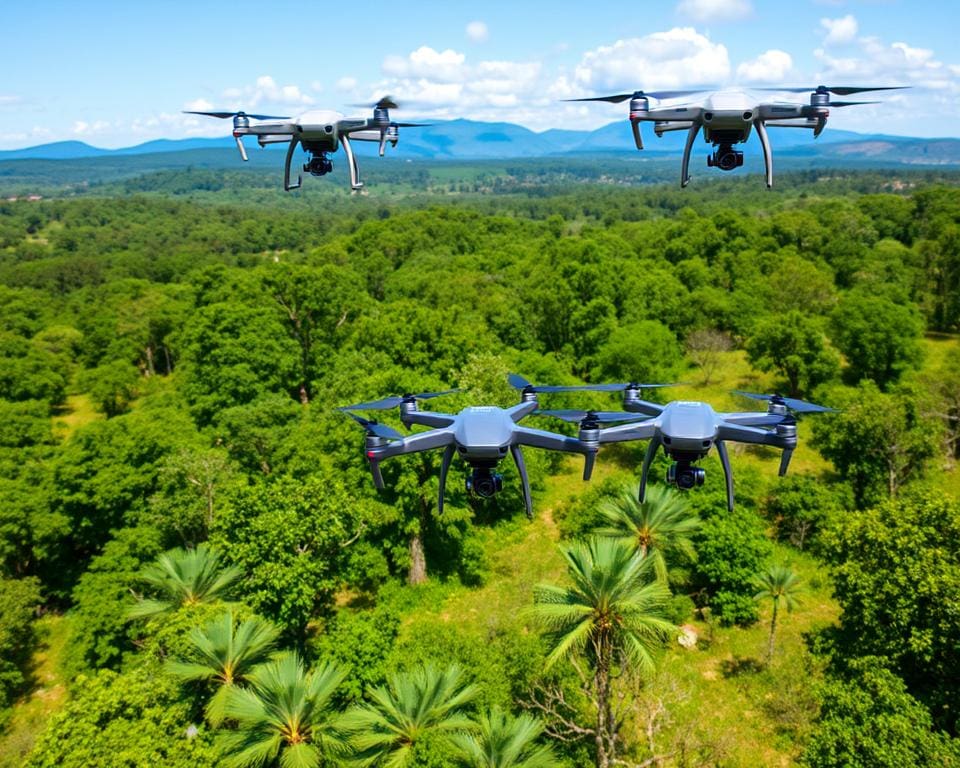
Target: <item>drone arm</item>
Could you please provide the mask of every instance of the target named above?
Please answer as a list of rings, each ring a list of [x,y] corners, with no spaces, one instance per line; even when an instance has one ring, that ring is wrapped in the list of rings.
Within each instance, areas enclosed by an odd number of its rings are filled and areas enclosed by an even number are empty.
[[[520,403],[507,409],[507,413],[514,422],[518,422],[525,417],[535,411],[538,407],[538,403],[536,400],[533,400]]]
[[[406,413],[401,413],[401,419],[405,425],[414,424],[435,428],[443,428],[449,426],[455,421],[456,417],[452,415],[443,413],[422,411],[411,411]]]
[[[515,462],[521,481],[526,514],[529,519],[533,520],[532,502],[529,481],[522,453],[520,446],[513,443],[510,447],[511,454]]]
[[[773,427],[785,421],[788,417],[784,415],[759,412],[748,412],[726,413],[722,414],[722,418],[725,423],[742,426],[761,427]]]
[[[721,440],[717,440],[716,444],[718,455],[720,459],[724,474],[726,487],[727,505],[728,510],[732,512],[734,508],[734,490],[732,469],[725,443]]]
[[[448,428],[441,428],[411,435],[399,440],[395,440],[381,447],[370,449],[367,453],[368,458],[378,461],[400,455],[424,451],[447,446],[453,444],[453,431]]]
[[[687,135],[682,159],[681,176],[681,187],[686,187],[690,181],[689,169],[689,165],[692,147],[695,139],[700,130],[700,125],[697,121],[690,125]]]
[[[444,506],[445,487],[448,472],[451,461],[455,452],[455,447],[453,443],[449,443],[445,449],[442,458],[439,479],[438,502],[438,514],[442,514]]]
[[[655,435],[649,443],[643,460],[639,490],[639,499],[641,503],[645,500],[645,495],[649,469],[655,456],[657,451],[661,444],[661,440],[659,435]]]
[[[661,138],[663,133],[683,130],[685,131],[690,129],[692,123],[688,121],[662,121],[658,120],[655,124],[654,129],[655,134]]]
[[[363,185],[360,179],[358,162],[352,148],[350,137],[348,132],[343,132],[340,137],[341,142],[348,160],[351,182],[351,189],[356,190],[362,189]]]
[[[549,431],[518,426],[514,428],[514,445],[524,445],[546,449],[577,453],[585,453],[585,445],[578,439],[555,433]]]
[[[285,191],[289,191],[300,188],[302,181],[302,174],[298,174],[298,180],[296,184],[290,184],[290,175],[291,165],[296,148],[300,142],[299,137],[295,135],[291,137],[285,159],[284,174],[284,187]]]
[[[626,423],[603,429],[599,431],[598,442],[603,443],[622,442],[658,438],[659,420],[655,419],[650,419],[646,421]]]
[[[777,434],[773,431],[731,422],[724,419],[719,425],[717,435],[717,441],[732,440],[744,443],[766,445],[777,447],[786,447],[787,440]],[[792,441],[795,445],[796,440],[793,436]]]
[[[772,152],[765,124],[762,119],[756,119],[755,124],[756,132],[761,144],[764,160],[765,167],[766,185],[768,189],[773,187],[773,163]]]
[[[642,414],[649,416],[659,416],[663,411],[663,406],[655,403],[638,399],[624,399],[624,410]]]

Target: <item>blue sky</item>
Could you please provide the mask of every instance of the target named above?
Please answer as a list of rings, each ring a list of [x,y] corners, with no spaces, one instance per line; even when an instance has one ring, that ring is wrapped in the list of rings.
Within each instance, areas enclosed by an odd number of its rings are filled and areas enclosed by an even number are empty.
[[[593,128],[625,116],[625,107],[563,104],[560,99],[632,90],[682,87],[713,82],[722,85],[911,85],[911,90],[881,96],[885,105],[833,110],[831,128],[925,136],[960,136],[960,3],[943,0],[683,0],[582,2],[521,0],[474,3],[365,0],[355,3],[263,1],[72,2],[8,3],[0,33],[0,149],[75,138],[102,147],[128,146],[152,139],[224,135],[227,127],[218,121],[181,115],[183,109],[235,108],[293,115],[311,108],[344,109],[344,105],[389,93],[410,105],[399,117],[509,120],[539,131],[552,127]]]

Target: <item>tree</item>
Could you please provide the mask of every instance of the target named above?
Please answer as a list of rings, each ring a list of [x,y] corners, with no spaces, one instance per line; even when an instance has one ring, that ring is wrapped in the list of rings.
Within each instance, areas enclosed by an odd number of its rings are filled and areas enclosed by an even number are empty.
[[[565,658],[586,660],[592,669],[589,691],[595,711],[595,725],[592,731],[598,768],[608,768],[617,757],[619,718],[615,715],[612,696],[614,679],[618,668],[646,673],[653,671],[656,652],[676,628],[663,617],[669,592],[663,582],[655,578],[653,563],[634,548],[617,539],[595,537],[583,542],[575,542],[563,550],[572,587],[541,585],[535,589],[534,616],[546,630],[551,650],[547,660],[548,668]]]
[[[823,535],[823,548],[832,567],[834,591],[841,608],[841,639],[844,656],[881,656],[904,679],[911,693],[929,705],[938,725],[956,732],[960,698],[953,676],[960,662],[960,503],[931,491],[888,500],[874,509],[842,516]]]
[[[656,382],[673,379],[682,367],[682,359],[679,342],[667,326],[657,320],[644,320],[636,323],[621,326],[612,332],[608,340],[598,351],[595,357],[595,364],[591,371],[591,378],[596,381],[612,380],[625,381]]]
[[[279,759],[280,765],[287,767],[318,768],[331,759],[346,756],[349,750],[339,723],[339,715],[330,707],[333,694],[347,673],[334,665],[325,662],[308,672],[297,654],[289,653],[278,659],[261,665],[250,673],[247,688],[233,688],[224,708],[225,717],[237,721],[237,731],[222,734],[220,743],[226,757],[223,765],[233,768],[270,765]]]
[[[513,717],[495,708],[479,715],[476,720],[477,732],[454,734],[453,741],[463,754],[463,763],[468,768],[554,768],[560,765],[549,745],[537,745],[536,741],[543,732],[543,724],[528,714]]]
[[[224,597],[243,572],[238,568],[226,566],[220,554],[206,544],[200,544],[193,550],[175,549],[161,554],[155,562],[141,571],[141,579],[152,587],[157,597],[150,599],[141,599],[127,611],[130,618],[147,618],[171,612],[183,606],[214,602]]]
[[[916,306],[900,304],[883,296],[855,290],[845,295],[838,304],[831,317],[831,339],[846,359],[849,376],[854,383],[868,377],[882,389],[886,389],[906,371],[918,365],[922,358],[922,350],[919,344],[919,338],[923,330],[923,322]]]
[[[367,693],[369,703],[357,706],[344,715],[344,727],[353,734],[351,741],[357,751],[359,763],[370,766],[381,764],[397,768],[414,766],[418,747],[425,738],[434,737],[434,747],[445,744],[452,748],[451,736],[471,728],[472,722],[462,711],[478,693],[477,687],[466,683],[461,669],[454,664],[442,669],[432,665],[425,665],[406,673],[400,672],[388,676],[387,685],[370,688]]]
[[[259,617],[253,616],[238,624],[233,609],[229,608],[220,616],[207,623],[204,627],[196,627],[189,633],[190,651],[189,656],[171,661],[167,667],[173,674],[188,681],[215,682],[219,687],[208,701],[205,710],[208,721],[214,726],[222,725],[225,707],[234,686],[246,681],[253,668],[268,660],[274,649],[280,631],[275,626]]]
[[[700,328],[689,333],[686,338],[684,344],[687,356],[700,369],[702,376],[702,383],[705,387],[710,384],[724,353],[730,350],[733,345],[729,335],[721,331],[711,328]]]
[[[809,393],[819,385],[836,377],[839,372],[839,360],[837,354],[825,344],[825,338],[819,322],[798,310],[792,310],[784,315],[773,316],[759,322],[747,345],[747,354],[751,364],[763,371],[775,371],[783,377],[787,386],[787,394],[791,397],[800,397]]]
[[[831,676],[819,686],[820,714],[801,758],[801,763],[810,768],[925,768],[929,766],[956,768],[960,765],[960,742],[934,730],[930,714],[922,704],[908,694],[902,681],[876,658],[867,657],[852,660],[844,674]]]
[[[832,462],[840,474],[852,487],[856,504],[861,507],[876,503],[889,496],[895,496],[907,481],[922,474],[926,461],[936,452],[938,427],[935,421],[922,415],[920,403],[910,390],[881,393],[873,382],[862,382],[855,393],[840,393],[831,403],[842,410],[836,414],[825,414],[814,422],[814,439],[821,453]]]
[[[765,515],[776,527],[778,538],[788,541],[801,550],[817,537],[822,528],[842,509],[852,503],[846,486],[832,486],[811,475],[792,473],[778,482],[771,490],[765,502]]]
[[[779,565],[772,565],[757,577],[756,582],[759,591],[754,595],[754,599],[760,602],[767,600],[772,600],[772,611],[768,644],[766,659],[768,664],[772,661],[774,650],[775,635],[779,610],[781,605],[790,613],[799,603],[798,596],[803,590],[799,576],[790,567]]]
[[[0,725],[5,719],[5,711],[26,681],[25,667],[35,641],[34,622],[36,610],[41,601],[40,586],[36,578],[28,577],[17,580],[0,578]]]
[[[682,495],[663,485],[651,486],[647,488],[644,502],[640,502],[633,484],[628,484],[621,489],[619,494],[614,500],[606,502],[600,507],[608,525],[596,530],[597,535],[614,537],[635,548],[643,556],[651,559],[658,578],[667,582],[668,574],[668,560],[684,559],[694,562],[696,555],[690,536],[702,524],[699,516],[691,510]]]

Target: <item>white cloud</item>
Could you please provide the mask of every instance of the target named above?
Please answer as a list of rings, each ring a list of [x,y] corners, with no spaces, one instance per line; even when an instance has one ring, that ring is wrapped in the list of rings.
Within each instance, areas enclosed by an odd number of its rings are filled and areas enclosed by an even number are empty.
[[[489,36],[489,32],[487,24],[482,21],[472,21],[466,25],[465,31],[469,39],[474,42],[485,42]]]
[[[73,129],[74,134],[80,136],[90,136],[104,133],[113,128],[112,124],[107,121],[97,120],[90,123],[80,120],[74,122]]]
[[[704,23],[740,20],[752,14],[753,9],[750,0],[682,0],[677,7],[677,13],[696,22]]]
[[[854,41],[858,32],[858,24],[856,19],[853,15],[849,14],[843,17],[835,19],[823,18],[819,21],[821,26],[827,33],[824,39],[824,45],[841,44],[846,44]]]
[[[712,42],[693,28],[685,27],[650,34],[644,37],[616,41],[613,45],[600,47],[585,53],[575,71],[575,79],[583,88],[595,91],[617,90],[641,88],[647,89],[668,88],[723,82],[730,77],[730,63],[726,47]]]
[[[336,90],[343,92],[348,92],[352,91],[357,87],[358,83],[356,78],[349,76],[338,78],[335,85]]]
[[[450,49],[439,52],[428,46],[422,46],[405,57],[387,56],[382,65],[382,70],[386,75],[401,78],[423,78],[446,83],[461,81],[464,77],[464,69],[465,55]]]
[[[215,109],[215,106],[211,102],[204,98],[200,98],[186,102],[184,105],[184,109],[188,111],[211,111]]]
[[[273,77],[266,74],[257,78],[254,84],[241,87],[232,87],[224,90],[222,96],[229,101],[227,106],[236,109],[250,110],[264,103],[273,107],[284,108],[288,111],[300,107],[312,105],[315,101],[313,97],[305,93],[298,85],[292,84],[282,86],[277,84]]]
[[[22,103],[22,99],[19,95],[5,94],[0,94],[0,108],[19,105]]]
[[[783,50],[772,49],[763,53],[755,59],[741,63],[737,68],[737,78],[743,82],[766,83],[782,83],[788,79],[793,67],[792,57]]]
[[[938,90],[960,91],[960,78],[956,69],[938,60],[932,50],[915,47],[903,42],[886,43],[875,37],[862,37],[857,40],[855,49],[845,56],[836,56],[826,48],[816,50],[814,54],[824,68],[817,74],[822,82],[842,82],[854,79],[877,85],[910,85]]]

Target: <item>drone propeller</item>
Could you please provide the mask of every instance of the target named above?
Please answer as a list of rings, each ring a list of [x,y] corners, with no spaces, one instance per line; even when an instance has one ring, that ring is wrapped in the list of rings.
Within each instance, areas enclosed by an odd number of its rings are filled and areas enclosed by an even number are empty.
[[[359,424],[371,435],[390,440],[400,440],[405,439],[403,435],[387,425],[381,424],[374,420],[368,420],[348,411],[339,408]]]
[[[751,399],[771,402],[775,404],[780,404],[784,405],[791,410],[797,413],[833,413],[838,412],[836,409],[807,402],[802,400],[786,397],[776,394],[760,394],[744,392],[745,391],[734,390],[734,393]]]
[[[347,106],[362,108],[383,109],[395,109],[399,108],[398,103],[394,100],[392,96],[386,95],[373,103],[352,103]]]
[[[451,389],[444,391],[414,394],[407,394],[387,397],[380,400],[355,404],[338,408],[338,410],[344,411],[361,410],[388,410],[398,406],[404,402],[408,402],[418,400],[424,400],[453,393],[459,392],[459,389]]]
[[[256,114],[249,114],[242,111],[230,112],[182,111],[186,114],[193,114],[207,116],[224,119],[235,117],[245,117],[260,120],[286,120],[291,118],[284,116],[275,116]]]
[[[652,384],[642,383],[590,384],[584,385],[533,385],[523,377],[518,374],[510,374],[508,378],[510,385],[519,390],[526,390],[541,393],[570,392],[577,391],[596,391],[607,392],[622,391],[628,389],[641,389],[673,386],[673,384],[663,383]]]
[[[696,89],[694,90],[684,90],[656,91],[646,92],[641,90],[630,93],[605,96],[591,97],[572,99],[567,99],[564,101],[573,102],[605,102],[615,104],[620,103],[632,98],[645,98],[664,99],[677,98],[703,92],[710,89]]]
[[[426,127],[434,125],[434,123],[425,123],[403,122],[393,122],[389,124],[393,127],[401,128],[404,127]]]
[[[877,101],[830,101],[830,107],[843,107],[859,105],[879,104],[883,102]]]
[[[552,416],[571,423],[610,423],[642,420],[641,415],[636,413],[605,411],[561,410],[543,410],[536,412],[542,415]]]
[[[765,87],[753,89],[763,91],[799,93],[808,92],[830,93],[837,95],[845,96],[860,93],[887,90],[894,90],[908,88],[909,86],[854,87],[838,86],[825,86],[821,85],[816,87]],[[835,103],[830,106],[838,106]]]

